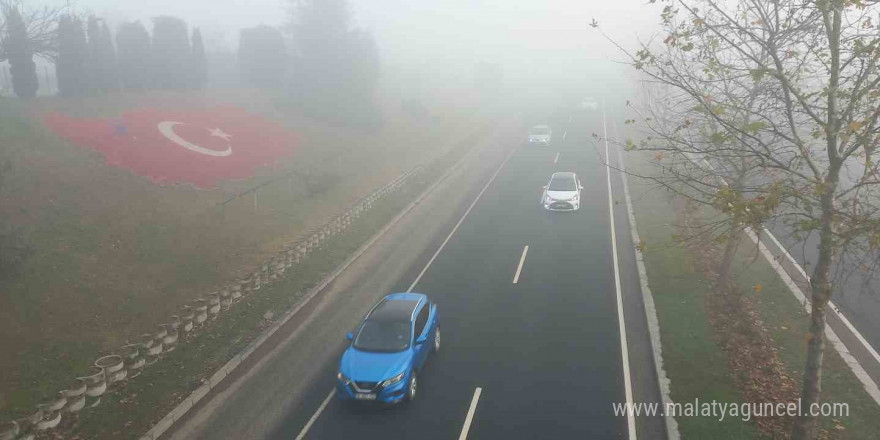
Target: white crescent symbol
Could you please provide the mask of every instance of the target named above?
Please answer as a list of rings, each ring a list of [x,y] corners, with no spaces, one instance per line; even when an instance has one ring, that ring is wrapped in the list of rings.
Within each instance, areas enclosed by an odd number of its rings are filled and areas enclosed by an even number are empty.
[[[175,125],[184,125],[184,123],[173,121],[163,121],[158,124],[158,130],[167,138],[173,142],[189,150],[203,154],[212,156],[223,157],[231,155],[232,151],[231,147],[227,142],[227,148],[221,151],[205,148],[189,142],[176,134],[173,129]]]

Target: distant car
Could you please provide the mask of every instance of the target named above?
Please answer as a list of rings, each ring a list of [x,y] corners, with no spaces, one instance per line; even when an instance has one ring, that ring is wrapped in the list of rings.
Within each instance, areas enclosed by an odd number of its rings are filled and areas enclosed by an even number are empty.
[[[598,102],[592,97],[586,97],[579,105],[580,110],[598,110],[599,106]]]
[[[341,399],[351,401],[375,401],[388,404],[413,400],[416,396],[418,388],[418,376],[430,353],[440,351],[440,333],[436,304],[431,303],[426,295],[414,293],[394,293],[387,296],[374,306],[364,319],[356,332],[346,335],[351,342],[342,357],[337,378],[337,393]]]
[[[545,146],[550,144],[552,140],[552,131],[550,127],[546,125],[536,125],[529,130],[528,137],[528,143],[531,145],[538,145]]]
[[[544,191],[541,200],[541,204],[546,210],[555,211],[575,211],[579,209],[580,205],[580,193],[583,188],[576,174],[572,172],[557,172],[552,175],[548,184],[544,187]]]

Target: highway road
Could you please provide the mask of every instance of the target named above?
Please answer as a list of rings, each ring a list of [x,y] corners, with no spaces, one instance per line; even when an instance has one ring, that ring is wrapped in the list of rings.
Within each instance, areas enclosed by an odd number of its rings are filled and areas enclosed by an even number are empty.
[[[527,123],[548,122],[554,127],[555,143],[544,147],[522,145],[528,123],[504,124],[468,164],[430,196],[305,309],[282,330],[258,360],[239,371],[170,431],[166,438],[376,439],[603,439],[666,438],[661,418],[637,418],[633,430],[625,417],[615,417],[611,403],[629,400],[655,402],[659,399],[619,173],[609,179],[604,161],[605,149],[590,134],[603,132],[602,110],[583,113],[563,112]],[[419,394],[415,402],[388,408],[342,404],[331,393],[346,332],[354,329],[371,304],[389,292],[409,290],[428,294],[438,305],[443,338],[441,352],[431,357],[420,378]],[[581,210],[571,213],[546,212],[538,205],[543,186],[554,171],[575,171],[584,185]],[[611,210],[616,228],[619,271],[615,271]]]

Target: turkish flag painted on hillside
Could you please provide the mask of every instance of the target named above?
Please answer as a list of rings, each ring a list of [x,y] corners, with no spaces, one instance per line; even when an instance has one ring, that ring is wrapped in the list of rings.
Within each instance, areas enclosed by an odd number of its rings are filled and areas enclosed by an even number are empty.
[[[144,108],[128,110],[118,118],[81,118],[52,113],[43,115],[44,123],[60,136],[78,145],[100,152],[108,165],[126,168],[139,175],[148,177],[157,183],[189,183],[199,188],[214,188],[218,180],[243,179],[252,178],[258,166],[272,165],[282,157],[292,154],[296,143],[296,137],[279,124],[235,107],[217,107],[207,109],[175,110]]]

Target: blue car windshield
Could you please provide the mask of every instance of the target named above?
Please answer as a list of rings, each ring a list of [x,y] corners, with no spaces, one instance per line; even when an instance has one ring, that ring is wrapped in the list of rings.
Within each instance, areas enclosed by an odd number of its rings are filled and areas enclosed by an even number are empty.
[[[408,348],[410,344],[410,322],[392,321],[366,320],[354,340],[353,347],[359,350],[373,352],[397,352],[402,351]]]

